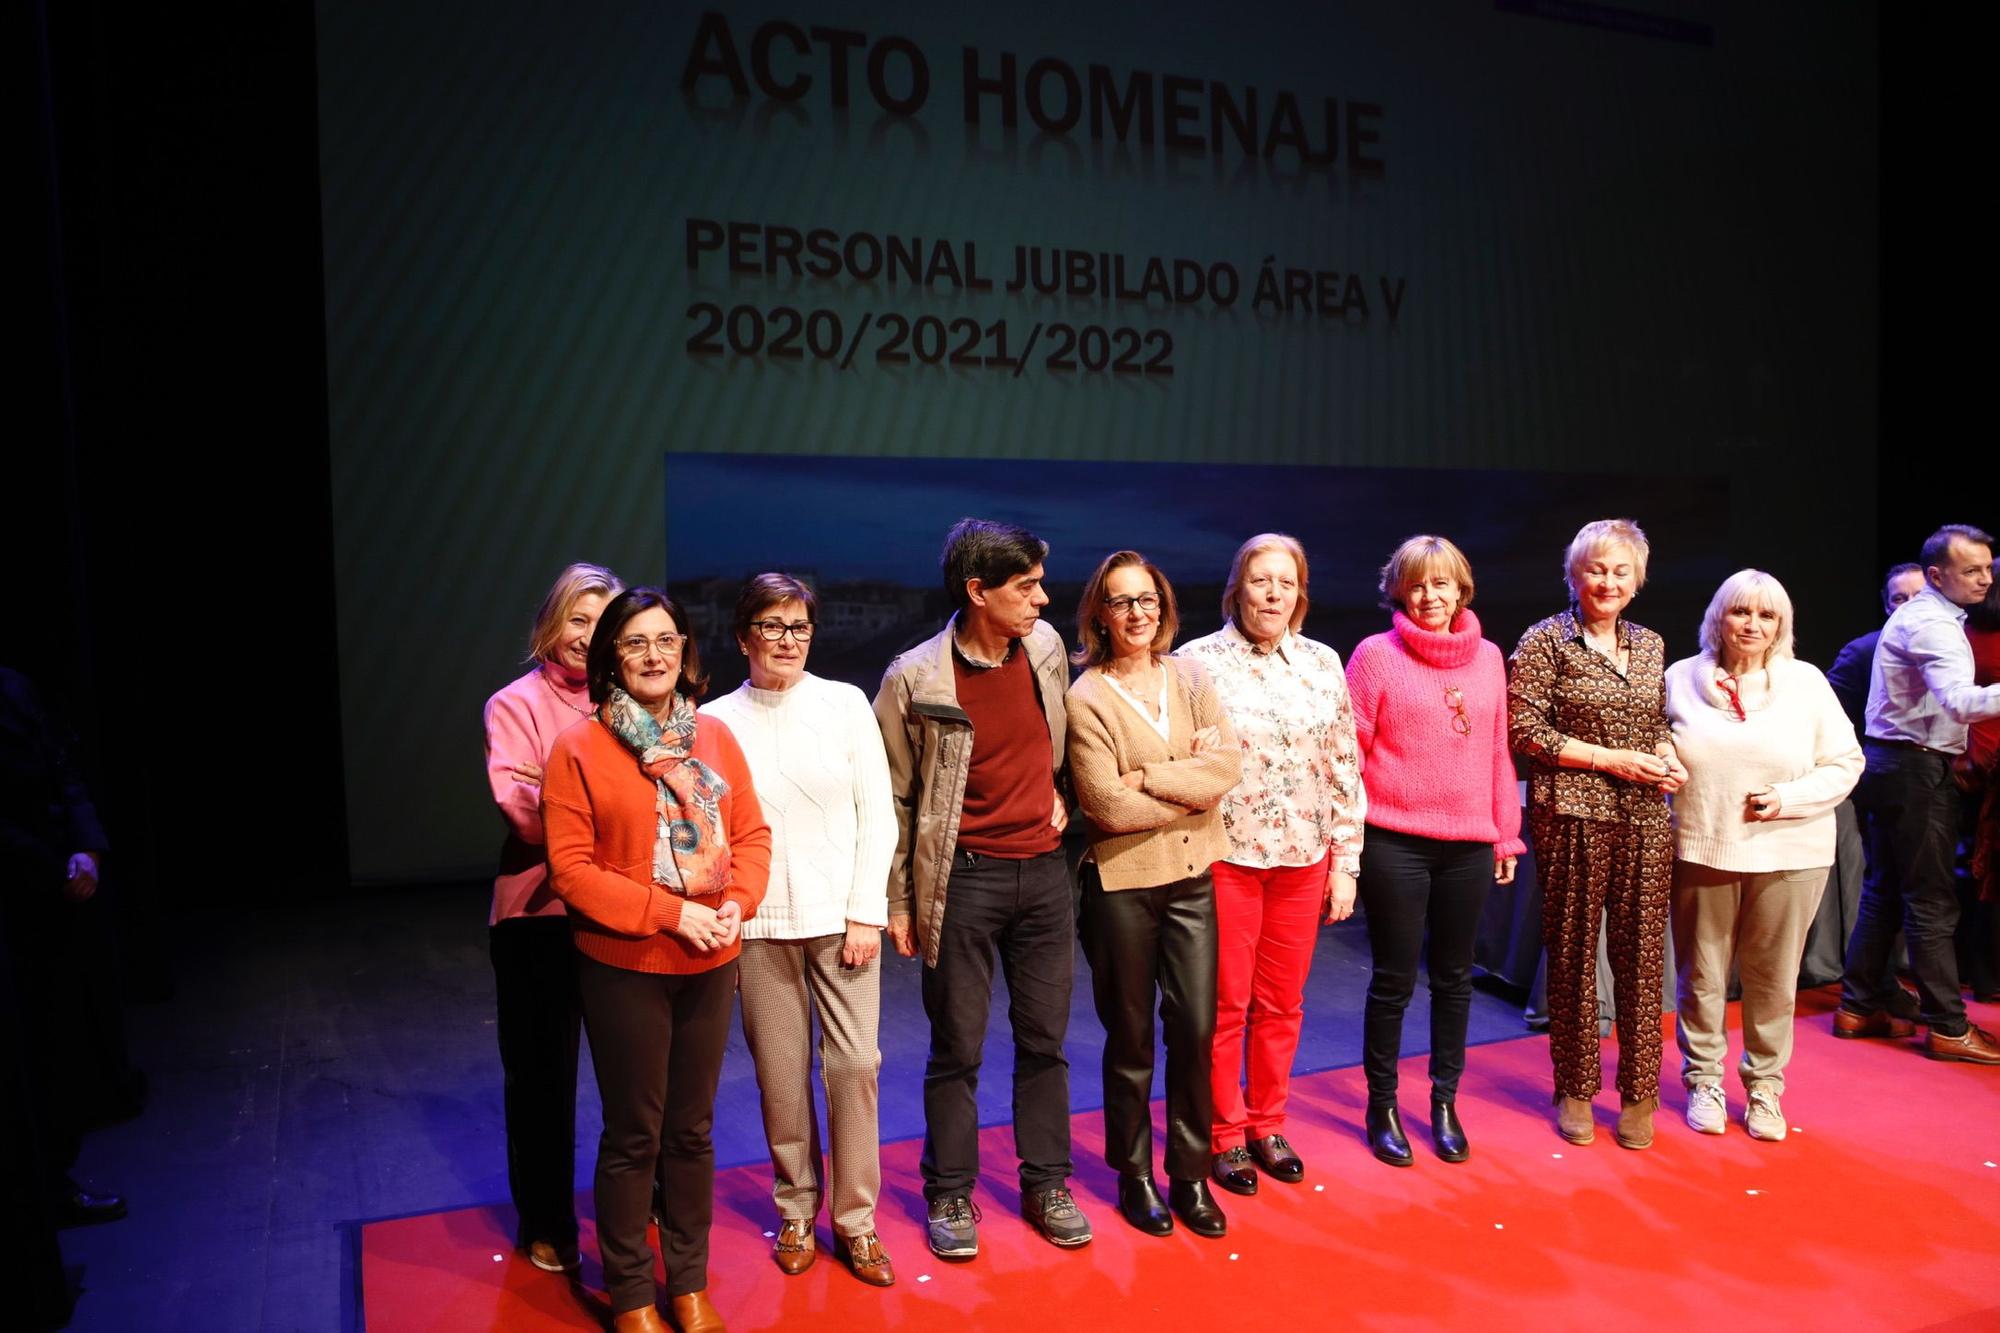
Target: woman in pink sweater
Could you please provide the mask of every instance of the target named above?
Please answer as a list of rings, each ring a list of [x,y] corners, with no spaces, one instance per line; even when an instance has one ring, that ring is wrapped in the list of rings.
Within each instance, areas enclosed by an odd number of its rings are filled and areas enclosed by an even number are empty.
[[[530,637],[531,670],[491,696],[484,708],[485,754],[490,790],[506,826],[489,921],[489,948],[495,975],[497,1034],[503,1070],[508,1176],[517,1216],[516,1243],[535,1266],[552,1272],[576,1269],[579,1263],[574,1196],[574,1127],[580,1017],[568,913],[548,885],[541,806],[543,769],[558,736],[590,715],[586,658],[600,612],[623,587],[611,570],[579,562],[563,570],[543,600]]]
[[[1464,1066],[1474,938],[1489,882],[1511,883],[1522,844],[1516,781],[1507,742],[1506,676],[1500,651],[1481,637],[1480,623],[1469,607],[1475,589],[1468,561],[1452,541],[1422,534],[1404,541],[1381,571],[1382,604],[1392,611],[1392,630],[1364,640],[1350,657],[1347,670],[1369,807],[1358,884],[1375,962],[1364,1015],[1364,1064],[1369,1091],[1365,1128],[1373,1154],[1390,1165],[1410,1166],[1414,1159],[1396,1105],[1402,1026],[1427,931],[1431,1005],[1431,1123],[1434,1150],[1447,1162],[1464,1162],[1471,1152],[1454,1104]]]

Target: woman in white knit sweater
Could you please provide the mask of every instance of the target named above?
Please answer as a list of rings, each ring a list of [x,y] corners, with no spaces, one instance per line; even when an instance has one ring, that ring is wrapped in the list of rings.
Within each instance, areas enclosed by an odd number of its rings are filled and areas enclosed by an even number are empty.
[[[745,923],[740,982],[744,1032],[756,1069],[781,1223],[773,1255],[782,1271],[795,1275],[810,1266],[817,1250],[813,1222],[827,1192],[839,1257],[860,1280],[883,1287],[894,1282],[893,1270],[876,1234],[874,1211],[880,1185],[878,1112],[880,936],[887,922],[886,884],[897,835],[886,756],[872,709],[858,688],[811,675],[804,669],[816,620],[816,596],[806,584],[786,574],[766,573],[748,582],[735,608],[735,638],[749,662],[749,681],[701,711],[726,723],[744,752],[774,838],[769,890],[755,918]],[[821,1025],[820,1064],[826,1087],[831,1160],[829,1192],[820,1185],[821,1143],[811,1084],[810,1018],[816,1008]]]
[[[1702,654],[1675,663],[1666,673],[1666,705],[1676,749],[1690,776],[1673,801],[1676,850],[1672,892],[1672,926],[1677,962],[1678,1024],[1689,1126],[1701,1133],[1722,1134],[1729,1119],[1722,1081],[1727,1045],[1724,1016],[1732,956],[1741,977],[1743,1045],[1739,1074],[1746,1091],[1745,1129],[1754,1139],[1782,1140],[1788,1132],[1780,1101],[1792,1046],[1797,974],[1807,932],[1835,857],[1834,809],[1856,784],[1864,759],[1851,724],[1819,669],[1793,658],[1793,606],[1781,583],[1765,572],[1747,568],[1727,578],[1710,601],[1701,629]]]

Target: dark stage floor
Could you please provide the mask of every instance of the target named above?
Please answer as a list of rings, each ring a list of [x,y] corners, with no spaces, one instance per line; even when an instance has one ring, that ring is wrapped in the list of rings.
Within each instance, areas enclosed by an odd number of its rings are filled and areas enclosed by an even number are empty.
[[[132,1215],[117,1224],[63,1233],[64,1257],[82,1286],[73,1329],[346,1330],[358,1327],[355,1223],[505,1200],[507,1193],[483,885],[370,892],[338,902],[231,919],[188,917],[176,950],[177,998],[131,1011],[132,1054],[152,1080],[145,1114],[87,1138],[78,1178],[127,1195]],[[1323,930],[1310,986],[1300,1071],[1356,1064],[1369,959],[1365,931],[1358,921]],[[921,1135],[921,1069],[927,1040],[915,962],[891,957],[883,982],[882,1132],[885,1141]],[[716,1127],[718,1166],[765,1160],[752,1068],[739,1033],[732,1036]],[[1087,968],[1079,955],[1069,1047],[1074,1107],[1101,1105],[1098,1059],[1102,1035],[1090,1003]],[[995,1002],[981,1106],[985,1124],[1008,1119],[1010,1055],[1002,1000]],[[1477,992],[1470,1035],[1475,1044],[1522,1034],[1521,1010],[1513,1001]],[[599,1123],[594,1082],[582,1073],[577,1121],[579,1189],[587,1188]],[[1429,1025],[1422,987],[1408,1018],[1406,1053],[1422,1050]],[[1420,1109],[1424,1090],[1412,1087],[1407,1100]]]

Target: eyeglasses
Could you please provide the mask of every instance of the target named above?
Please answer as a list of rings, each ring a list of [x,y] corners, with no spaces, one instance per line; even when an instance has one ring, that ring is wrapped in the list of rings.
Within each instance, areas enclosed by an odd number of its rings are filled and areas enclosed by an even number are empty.
[[[650,638],[639,634],[619,639],[614,644],[621,658],[635,658],[646,654],[649,649],[655,650],[662,657],[675,657],[681,653],[688,637],[679,633],[663,633]]]
[[[1146,614],[1158,613],[1162,603],[1159,595],[1150,593],[1136,596],[1124,596],[1107,598],[1103,604],[1106,611],[1113,616],[1120,617],[1127,616],[1135,609]]]
[[[1455,686],[1445,686],[1443,692],[1446,706],[1454,711],[1450,724],[1454,732],[1461,736],[1469,736],[1472,731],[1472,724],[1464,708],[1462,690]]]
[[[787,623],[775,620],[759,620],[750,622],[749,628],[765,641],[779,642],[788,634],[799,644],[811,642],[816,626],[809,621]]]

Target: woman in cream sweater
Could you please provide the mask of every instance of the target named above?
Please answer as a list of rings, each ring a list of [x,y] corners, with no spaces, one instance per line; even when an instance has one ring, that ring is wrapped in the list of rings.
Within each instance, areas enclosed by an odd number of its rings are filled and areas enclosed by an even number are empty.
[[[1221,1236],[1227,1225],[1209,1190],[1210,1060],[1216,1013],[1217,932],[1210,866],[1229,851],[1217,804],[1239,778],[1241,759],[1233,732],[1202,666],[1168,656],[1179,618],[1167,577],[1137,552],[1126,550],[1107,556],[1086,585],[1079,607],[1077,661],[1084,669],[1067,696],[1069,770],[1088,826],[1090,849],[1081,871],[1083,943],[1092,969],[1095,1005],[1106,1032],[1103,1067],[1106,1162],[1119,1173],[1119,1211],[1136,1229],[1159,1236],[1171,1233],[1175,1214],[1199,1236]],[[1156,994],[1165,1028],[1169,1198],[1163,1201],[1153,1181],[1150,1111]]]
[[[1819,669],[1793,658],[1793,606],[1782,584],[1765,572],[1747,568],[1727,578],[1710,602],[1701,627],[1702,654],[1675,663],[1666,674],[1667,710],[1676,750],[1689,774],[1674,803],[1675,854],[1671,917],[1677,964],[1678,1025],[1689,1126],[1701,1133],[1722,1134],[1728,1118],[1722,1080],[1727,1044],[1724,1013],[1732,955],[1741,976],[1744,1050],[1738,1072],[1746,1091],[1745,1129],[1754,1139],[1783,1140],[1787,1131],[1780,1101],[1792,1045],[1797,976],[1803,945],[1835,854],[1834,810],[1862,774],[1863,756],[1850,722]]]

